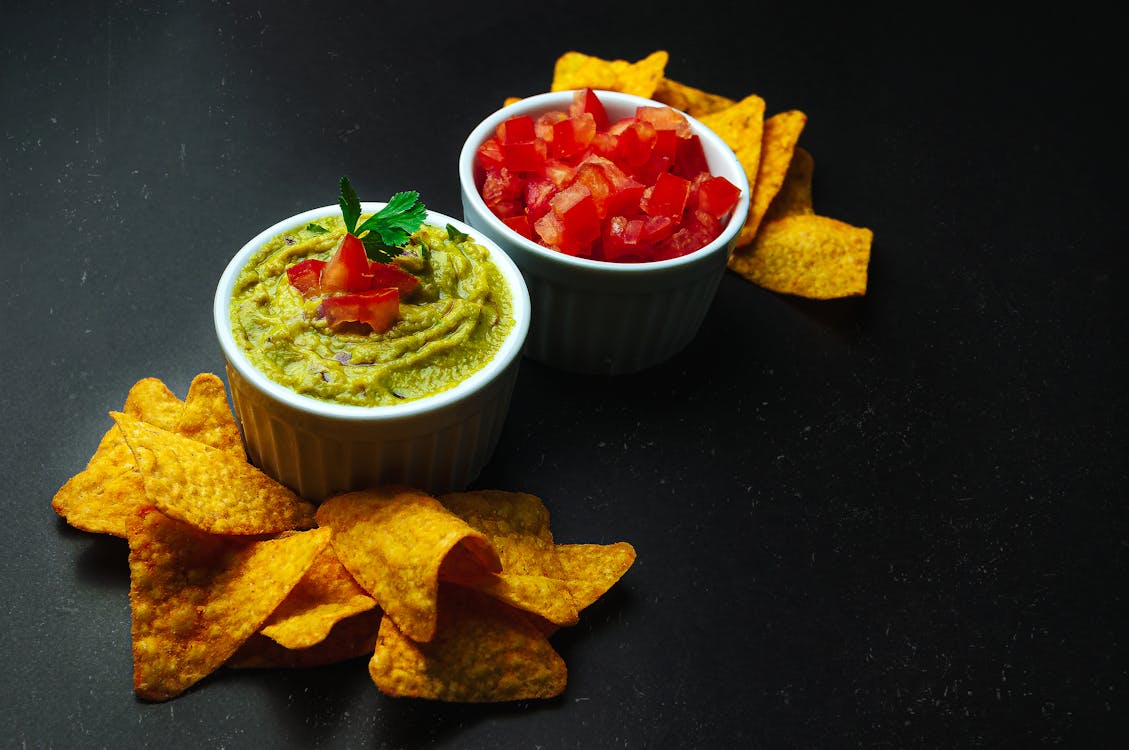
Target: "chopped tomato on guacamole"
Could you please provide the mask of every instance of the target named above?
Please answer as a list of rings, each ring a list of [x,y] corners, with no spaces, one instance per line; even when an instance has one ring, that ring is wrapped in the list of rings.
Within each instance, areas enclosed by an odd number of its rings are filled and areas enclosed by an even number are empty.
[[[693,133],[686,117],[668,106],[639,106],[634,115],[611,122],[595,91],[585,89],[577,91],[567,111],[550,111],[538,116],[520,115],[504,120],[476,152],[482,173],[479,189],[489,209],[508,226],[539,244],[574,256],[617,262],[644,262],[678,257],[697,250],[717,238],[740,197],[740,190],[724,177],[711,175],[699,137]]]

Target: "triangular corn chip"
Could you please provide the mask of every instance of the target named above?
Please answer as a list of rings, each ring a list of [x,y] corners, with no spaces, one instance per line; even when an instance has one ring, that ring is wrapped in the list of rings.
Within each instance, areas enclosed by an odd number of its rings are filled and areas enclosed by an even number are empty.
[[[129,530],[134,681],[135,692],[144,699],[160,701],[175,697],[217,669],[248,639],[298,582],[319,552],[329,544],[330,531],[322,528],[267,541],[209,534],[145,507]]]
[[[158,428],[124,414],[113,412],[112,416],[122,432],[142,476],[148,501],[165,514],[214,534],[262,534],[312,527],[314,506],[246,462],[226,452]]]
[[[317,524],[334,529],[333,547],[340,560],[361,587],[367,591],[407,636],[418,641],[430,640],[436,629],[439,570],[452,550],[461,547],[461,554],[484,572],[499,572],[502,564],[485,536],[448,511],[434,498],[418,490],[399,486],[386,486],[333,496],[322,503],[317,510]]]

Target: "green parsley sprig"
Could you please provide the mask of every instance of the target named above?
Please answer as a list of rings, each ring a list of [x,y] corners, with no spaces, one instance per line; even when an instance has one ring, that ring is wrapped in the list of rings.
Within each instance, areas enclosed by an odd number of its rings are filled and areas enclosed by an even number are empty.
[[[426,215],[426,208],[416,191],[402,191],[394,194],[384,208],[370,216],[358,226],[361,213],[360,199],[347,178],[343,176],[340,181],[338,201],[347,231],[360,239],[370,260],[387,263],[401,253],[401,247],[407,243],[414,232],[418,230]]]

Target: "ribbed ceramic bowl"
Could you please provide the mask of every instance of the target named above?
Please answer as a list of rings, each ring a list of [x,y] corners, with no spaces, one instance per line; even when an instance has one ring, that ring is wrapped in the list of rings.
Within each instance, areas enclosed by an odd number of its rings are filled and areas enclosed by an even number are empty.
[[[474,375],[447,391],[401,404],[367,407],[337,404],[303,396],[271,380],[256,368],[237,344],[232,333],[230,302],[236,279],[247,262],[264,243],[283,232],[298,229],[319,218],[340,213],[336,205],[297,214],[264,230],[240,249],[221,276],[214,300],[214,320],[220,346],[226,359],[232,398],[251,462],[304,497],[317,502],[336,493],[384,483],[404,483],[435,493],[461,490],[474,480],[492,455],[506,417],[530,320],[528,290],[517,267],[493,242],[463,222],[429,210],[426,223],[441,226],[452,225],[486,247],[512,293],[515,325],[496,356]],[[364,213],[379,211],[384,203],[363,203]]]
[[[699,135],[712,173],[726,178],[741,190],[741,199],[719,238],[688,256],[646,263],[614,263],[574,257],[537,244],[509,228],[488,209],[479,190],[483,171],[476,165],[476,151],[504,120],[524,113],[535,117],[550,110],[566,110],[575,92],[563,91],[534,95],[494,112],[473,129],[460,152],[459,171],[464,220],[485,236],[495,241],[515,262],[525,277],[533,308],[531,326],[524,353],[531,358],[559,369],[590,374],[617,374],[639,371],[663,362],[682,350],[697,334],[716,293],[734,243],[748,212],[750,188],[740,161],[723,140],[696,119],[688,117],[694,132]],[[616,92],[597,91],[611,121],[634,114],[637,106],[664,106],[660,103]]]

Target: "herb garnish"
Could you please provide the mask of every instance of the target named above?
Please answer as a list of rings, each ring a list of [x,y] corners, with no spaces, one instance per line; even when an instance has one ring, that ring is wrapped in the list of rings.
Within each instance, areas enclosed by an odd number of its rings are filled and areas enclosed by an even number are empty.
[[[360,238],[370,260],[386,263],[392,262],[393,258],[401,253],[400,247],[409,241],[411,234],[418,230],[426,215],[426,209],[417,191],[402,191],[394,194],[384,208],[370,216],[358,226],[361,210],[360,200],[347,178],[343,176],[340,181],[339,203],[347,232]]]

